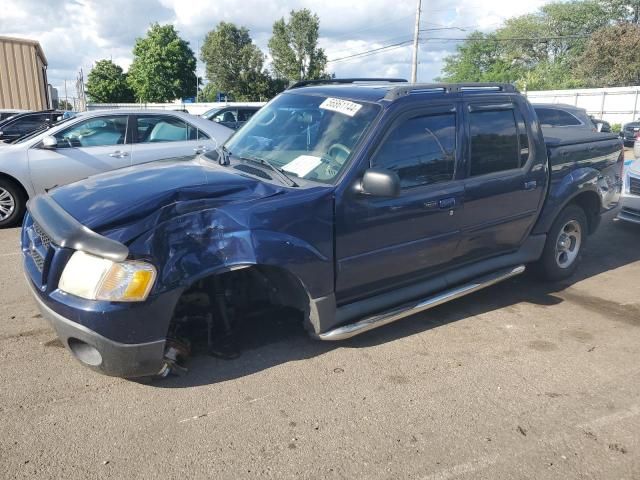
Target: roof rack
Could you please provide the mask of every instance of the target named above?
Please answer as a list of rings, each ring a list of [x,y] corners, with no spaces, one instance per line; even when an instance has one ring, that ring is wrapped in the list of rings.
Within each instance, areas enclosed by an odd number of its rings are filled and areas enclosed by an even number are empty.
[[[384,99],[393,101],[401,97],[409,95],[413,93],[439,92],[444,93],[459,93],[465,91],[488,91],[511,92],[515,93],[517,90],[514,85],[506,83],[431,83],[419,84],[419,83],[396,87],[388,91]]]
[[[382,82],[391,83],[407,83],[407,79],[395,78],[332,78],[328,79],[308,80],[302,80],[295,83],[288,87],[289,90],[292,89],[316,85],[345,84],[347,84],[377,82],[382,83]]]

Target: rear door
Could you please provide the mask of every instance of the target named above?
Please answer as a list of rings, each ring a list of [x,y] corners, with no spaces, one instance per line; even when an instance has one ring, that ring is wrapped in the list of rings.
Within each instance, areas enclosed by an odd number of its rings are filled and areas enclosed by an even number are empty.
[[[522,112],[529,108],[525,102],[513,102],[503,99],[495,101],[471,101],[465,103],[465,111],[467,135],[465,162],[466,179],[465,184],[462,238],[456,256],[462,261],[473,261],[515,250],[524,242],[536,219],[546,190],[546,151],[536,151],[532,126],[526,122]]]
[[[372,197],[349,190],[336,200],[336,245],[337,267],[336,292],[338,301],[344,303],[394,288],[408,281],[415,281],[417,275],[429,276],[450,263],[459,241],[459,226],[465,182],[456,179],[457,147],[460,141],[457,109],[453,103],[436,107],[414,110],[395,119],[370,159],[370,167],[394,171],[400,177],[401,189],[399,196],[392,198]]]
[[[148,115],[134,115],[134,142],[132,156],[133,165],[169,158],[189,157],[215,148],[215,142],[208,135],[179,117],[167,114],[152,114]]]
[[[42,143],[31,147],[28,152],[30,174],[35,191],[42,192],[60,185],[64,185],[100,173],[129,166],[131,162],[131,144],[128,138],[128,114],[113,114],[94,117],[75,123],[53,135],[57,141],[57,147],[53,149],[42,148]]]

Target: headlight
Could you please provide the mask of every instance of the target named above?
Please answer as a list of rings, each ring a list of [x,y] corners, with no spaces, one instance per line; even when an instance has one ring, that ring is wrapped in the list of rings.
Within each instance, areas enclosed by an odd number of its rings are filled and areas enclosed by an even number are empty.
[[[132,261],[116,262],[78,251],[72,255],[63,272],[59,282],[59,289],[67,293],[91,300],[99,300],[119,302],[126,302],[145,301],[155,281],[156,271],[152,265],[142,261]]]

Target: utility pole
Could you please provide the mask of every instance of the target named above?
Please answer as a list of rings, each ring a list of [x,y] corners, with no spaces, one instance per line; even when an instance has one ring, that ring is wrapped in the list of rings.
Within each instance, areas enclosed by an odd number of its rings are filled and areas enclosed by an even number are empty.
[[[419,44],[420,19],[421,9],[421,0],[418,0],[417,3],[415,22],[414,36],[413,53],[412,65],[411,80],[412,83],[417,83],[418,54]]]

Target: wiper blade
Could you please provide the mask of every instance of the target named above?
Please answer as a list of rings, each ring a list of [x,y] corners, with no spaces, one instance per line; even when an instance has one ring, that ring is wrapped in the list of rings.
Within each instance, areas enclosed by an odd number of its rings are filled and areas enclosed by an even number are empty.
[[[294,187],[300,186],[290,177],[284,172],[284,170],[275,166],[270,162],[266,159],[255,156],[249,156],[243,155],[237,157],[244,160],[253,162],[268,166],[272,170],[276,173],[285,184],[287,183]],[[232,154],[229,152],[230,156]]]

